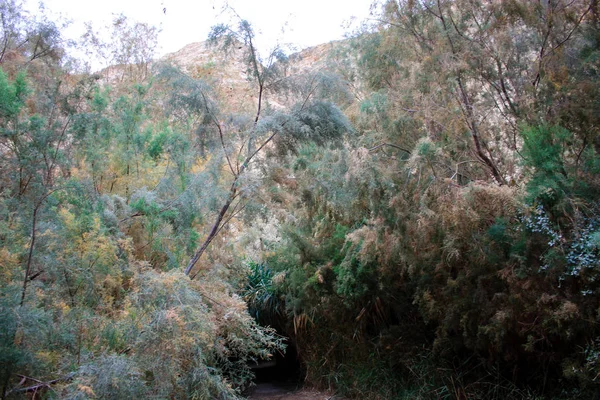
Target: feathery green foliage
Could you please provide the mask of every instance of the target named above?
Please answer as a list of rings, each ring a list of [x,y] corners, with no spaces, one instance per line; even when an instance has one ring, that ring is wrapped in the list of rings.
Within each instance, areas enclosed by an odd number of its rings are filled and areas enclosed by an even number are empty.
[[[238,398],[253,379],[250,363],[271,358],[291,342],[297,351],[307,382],[353,398],[408,399],[592,398],[598,390],[599,362],[600,190],[598,124],[598,8],[595,1],[381,1],[373,9],[378,21],[350,40],[335,44],[336,55],[322,71],[297,71],[283,48],[264,56],[257,51],[255,28],[237,16],[235,25],[216,25],[209,38],[212,48],[244,63],[249,96],[234,101],[223,94],[220,75],[158,63],[149,69],[156,29],[116,17],[113,28],[120,36],[117,45],[105,47],[90,27],[86,43],[121,64],[96,76],[67,71],[57,24],[28,20],[17,2],[4,2],[0,54],[0,385],[3,399],[29,395],[63,398]]]

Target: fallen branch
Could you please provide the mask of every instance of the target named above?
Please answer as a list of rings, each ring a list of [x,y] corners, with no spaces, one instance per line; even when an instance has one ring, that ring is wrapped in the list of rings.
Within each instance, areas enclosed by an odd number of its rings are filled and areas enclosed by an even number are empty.
[[[15,393],[20,393],[35,392],[43,388],[51,389],[51,385],[61,382],[66,382],[72,379],[76,375],[75,371],[65,376],[45,382],[43,382],[34,378],[18,375],[23,378],[22,382],[26,379],[31,380],[38,383],[34,385],[26,387],[20,388],[13,388],[5,394],[8,395]]]
[[[411,153],[410,151],[404,148],[394,144],[388,143],[382,143],[369,149],[367,150],[370,152],[377,150],[385,146],[387,146],[398,149],[405,152],[410,155]]]

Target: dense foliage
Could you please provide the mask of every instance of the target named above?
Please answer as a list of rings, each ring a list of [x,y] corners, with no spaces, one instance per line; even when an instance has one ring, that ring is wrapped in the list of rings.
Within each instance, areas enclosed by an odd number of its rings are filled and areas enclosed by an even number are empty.
[[[361,135],[339,148],[303,146],[277,167],[279,176],[294,176],[293,184],[280,180],[276,194],[286,191],[285,211],[278,239],[268,243],[265,260],[279,280],[276,284],[289,316],[288,331],[296,340],[306,366],[307,380],[361,398],[527,398],[589,398],[598,393],[598,324],[600,316],[597,277],[600,260],[598,241],[599,142],[595,119],[598,111],[598,8],[595,2],[455,1],[387,1],[380,5],[377,23],[351,41],[336,56],[354,56],[354,72],[343,71],[361,102],[347,110]]]
[[[84,41],[89,51],[115,65],[97,74],[88,73],[67,57],[59,26],[44,18],[32,19],[13,1],[1,2],[0,107],[0,382],[2,397],[113,398],[238,398],[252,380],[250,363],[284,351],[286,340],[296,348],[308,383],[358,398],[486,399],[495,398],[594,398],[600,391],[600,138],[598,134],[600,10],[597,1],[387,0],[374,5],[375,20],[351,39],[334,45],[325,69],[297,70],[282,48],[261,59],[253,29],[246,21],[214,27],[209,40],[214,51],[238,58],[253,97],[235,102],[226,96],[215,73],[151,61],[157,31],[117,15],[112,28],[120,41],[104,44],[90,25]]]
[[[167,89],[176,82],[172,76],[139,74],[141,69],[124,66],[119,70],[98,75],[71,72],[60,57],[62,42],[59,34],[47,38],[48,53],[40,55],[16,44],[33,40],[32,24],[17,2],[3,2],[3,35],[7,38],[0,69],[0,216],[0,322],[0,383],[3,398],[51,396],[65,398],[237,398],[251,380],[250,361],[269,358],[286,345],[271,328],[262,327],[248,314],[246,303],[235,293],[245,272],[225,268],[215,260],[215,267],[194,282],[184,275],[181,266],[196,246],[205,215],[211,212],[221,197],[222,175],[219,171],[223,155],[199,150],[192,119],[180,115],[203,115],[204,108],[172,99]],[[114,23],[120,33],[136,31],[121,15]],[[127,48],[136,37],[124,35],[121,45]],[[203,86],[202,96],[211,97],[210,88]]]

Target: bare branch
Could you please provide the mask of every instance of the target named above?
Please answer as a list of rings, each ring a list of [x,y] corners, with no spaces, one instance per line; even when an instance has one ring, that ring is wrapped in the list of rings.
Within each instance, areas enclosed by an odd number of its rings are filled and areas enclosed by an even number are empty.
[[[217,128],[218,129],[221,145],[225,156],[230,170],[234,177],[238,176],[237,175],[230,160],[230,158],[227,152],[224,140],[222,128],[220,124],[217,120],[213,118],[213,121]]]
[[[388,143],[382,143],[380,144],[375,146],[367,150],[371,152],[374,151],[375,151],[385,146],[387,146],[395,148],[403,151],[409,154],[410,156],[411,152],[410,151],[404,148],[394,144]]]
[[[71,380],[77,374],[71,373],[65,376],[45,382],[40,381],[36,379],[19,375],[20,377],[31,380],[38,383],[34,385],[22,388],[14,388],[7,392],[6,395],[9,395],[13,393],[22,393],[35,392],[41,389],[46,388],[51,389],[51,385],[61,382],[65,382]]]

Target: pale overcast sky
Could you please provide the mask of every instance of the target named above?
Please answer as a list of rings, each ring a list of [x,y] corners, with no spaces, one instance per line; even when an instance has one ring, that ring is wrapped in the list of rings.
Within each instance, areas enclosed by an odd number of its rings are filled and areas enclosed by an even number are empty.
[[[80,35],[83,31],[83,22],[91,20],[98,29],[111,21],[112,15],[122,13],[137,22],[146,22],[162,28],[159,38],[159,55],[176,51],[189,43],[206,40],[210,27],[220,22],[227,22],[226,17],[221,13],[225,0],[43,0],[47,11],[51,15],[60,15],[74,22],[65,35],[71,38]],[[358,22],[368,17],[371,0],[229,0],[229,4],[241,17],[250,21],[259,33],[259,45],[263,51],[271,48],[279,41],[283,43],[291,43],[301,48],[343,38],[348,29],[343,27],[355,17]],[[25,0],[29,9],[37,7],[38,0]],[[286,29],[285,34],[281,34],[282,28]]]

